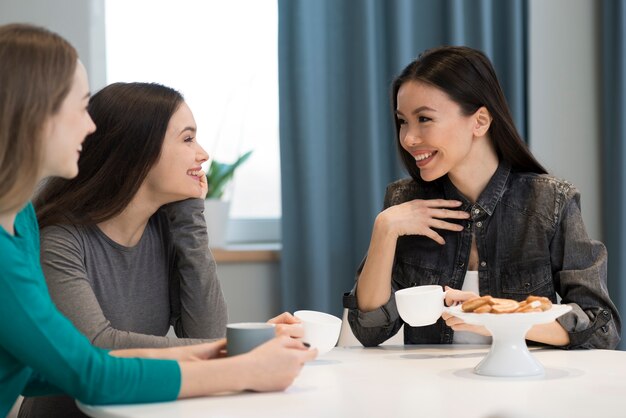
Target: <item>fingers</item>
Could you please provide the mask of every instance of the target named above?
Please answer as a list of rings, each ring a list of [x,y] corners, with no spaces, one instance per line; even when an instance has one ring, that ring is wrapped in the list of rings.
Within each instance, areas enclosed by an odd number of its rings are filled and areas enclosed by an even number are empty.
[[[446,325],[456,330],[454,327],[465,323],[464,321],[457,317],[453,316],[450,315],[445,321]]]
[[[433,240],[441,245],[445,245],[445,240],[438,233],[433,230],[429,228],[422,234],[425,236]]]
[[[455,332],[463,331],[464,332],[469,332],[480,335],[487,336],[491,336],[491,334],[485,327],[467,324],[468,323],[460,323],[462,324],[457,324],[451,327]]]
[[[288,312],[283,312],[283,313],[267,321],[268,323],[279,324],[299,324],[301,321],[297,318],[292,315]]]
[[[457,332],[459,331],[470,332],[481,335],[486,336],[491,336],[490,332],[484,327],[475,325],[468,324],[459,318],[448,314],[446,318],[448,319],[444,318],[446,325],[450,327],[453,331]]]
[[[456,224],[433,218],[430,223],[431,228],[435,228],[440,229],[460,232],[464,229],[463,225]]]
[[[463,291],[446,287],[445,302],[447,306],[453,306],[474,298],[479,297],[476,293],[472,292]]]
[[[287,336],[293,338],[300,338],[304,336],[304,331],[303,327],[299,324],[277,324],[275,327],[275,332],[276,336]]]
[[[427,207],[438,208],[453,208],[458,207],[462,205],[462,202],[457,200],[435,199],[431,199],[427,200],[423,200]]]
[[[463,211],[446,209],[436,208],[431,209],[431,216],[436,218],[447,219],[468,219],[471,215],[467,212]]]
[[[300,354],[301,356],[302,363],[314,360],[318,355],[318,350],[315,348],[311,348],[303,352]]]
[[[300,360],[302,363],[313,360],[317,357],[319,351],[315,348],[310,348],[301,341],[290,338],[284,339],[284,337],[280,343],[284,346],[282,347],[298,350],[298,353]]]
[[[209,344],[215,349],[221,349],[226,347],[227,340],[225,339],[227,338],[223,338],[210,343]]]
[[[204,171],[200,170],[198,175],[201,188],[199,198],[204,199],[206,196],[208,192],[208,187],[206,175]]]
[[[285,336],[281,336],[283,337],[278,337],[282,345],[287,348],[290,348],[302,350],[307,350],[310,348],[307,346],[300,340],[295,339],[291,338],[285,338]]]
[[[202,344],[202,349],[197,354],[202,358],[210,358],[215,357],[220,355],[220,352],[225,351],[226,347],[226,339],[224,338],[213,342]]]
[[[435,199],[429,200],[417,199],[389,207],[379,215],[384,219],[380,225],[398,236],[411,235],[422,235],[431,239],[441,245],[445,245],[445,241],[438,231],[443,230],[456,232],[460,232],[464,230],[465,226],[453,221],[447,220],[464,220],[470,218],[470,214],[462,210],[457,210],[463,203],[456,200]]]

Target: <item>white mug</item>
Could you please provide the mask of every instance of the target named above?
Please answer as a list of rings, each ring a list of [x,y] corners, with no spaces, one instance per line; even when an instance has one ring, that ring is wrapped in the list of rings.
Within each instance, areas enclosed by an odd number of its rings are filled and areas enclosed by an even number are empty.
[[[442,286],[437,285],[427,285],[423,286],[419,286],[403,289],[395,292],[396,305],[401,318],[412,327],[425,326],[435,324],[444,311],[444,305],[445,293]]]
[[[318,349],[318,357],[330,351],[336,344],[338,340],[342,323],[341,319],[332,315],[322,312],[306,310],[294,311],[294,316],[300,320],[305,333],[301,341],[308,343],[313,348]]]

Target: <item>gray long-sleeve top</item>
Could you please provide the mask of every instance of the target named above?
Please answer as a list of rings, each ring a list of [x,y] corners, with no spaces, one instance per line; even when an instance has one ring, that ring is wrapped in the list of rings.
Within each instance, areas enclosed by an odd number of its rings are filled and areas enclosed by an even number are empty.
[[[96,226],[55,225],[45,228],[41,235],[41,261],[52,299],[58,307],[95,346],[113,349],[144,347],[164,347],[197,343],[224,336],[227,319],[226,306],[216,272],[216,266],[208,246],[208,238],[201,199],[191,199],[164,206],[151,217],[139,242],[134,247],[124,247],[111,240]],[[177,338],[165,337],[170,325],[174,326]]]

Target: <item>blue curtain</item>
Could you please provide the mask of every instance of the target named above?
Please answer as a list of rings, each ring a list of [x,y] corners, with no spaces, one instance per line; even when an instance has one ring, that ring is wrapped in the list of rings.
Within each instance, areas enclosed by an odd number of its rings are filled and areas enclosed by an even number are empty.
[[[622,340],[619,349],[626,350],[626,287],[625,283],[626,271],[626,215],[623,210],[626,206],[626,168],[624,164],[626,160],[626,31],[626,8],[622,0],[603,0],[602,5],[602,111],[602,135],[603,151],[602,155],[603,179],[603,230],[608,253],[608,282],[609,292],[622,316]]]
[[[483,50],[493,60],[522,136],[526,129],[526,1],[446,0],[279,0],[279,63],[280,141],[282,189],[282,228],[281,299],[284,310],[315,309],[338,315],[342,312],[342,293],[353,286],[356,267],[366,252],[374,219],[382,206],[385,187],[389,182],[404,176],[397,161],[389,97],[390,84],[395,75],[425,49],[441,45],[466,45]]]

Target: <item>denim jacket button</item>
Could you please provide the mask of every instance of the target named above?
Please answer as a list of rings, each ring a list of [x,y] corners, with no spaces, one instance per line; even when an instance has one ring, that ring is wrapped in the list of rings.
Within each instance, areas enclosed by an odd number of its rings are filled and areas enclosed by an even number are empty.
[[[459,262],[458,265],[459,268],[463,268],[464,267],[464,263],[463,262]]]
[[[480,264],[481,267],[484,267],[488,264],[484,261],[482,261]]]
[[[474,209],[474,211],[473,211],[475,215],[476,215],[480,214],[480,210],[478,209]]]
[[[604,316],[608,317],[610,315],[608,310],[604,310],[602,313]]]
[[[530,288],[531,284],[527,282],[525,284],[524,282],[524,287],[526,288]]]
[[[482,227],[482,223],[483,222],[479,221],[477,223],[476,221],[476,225],[478,228]]]

